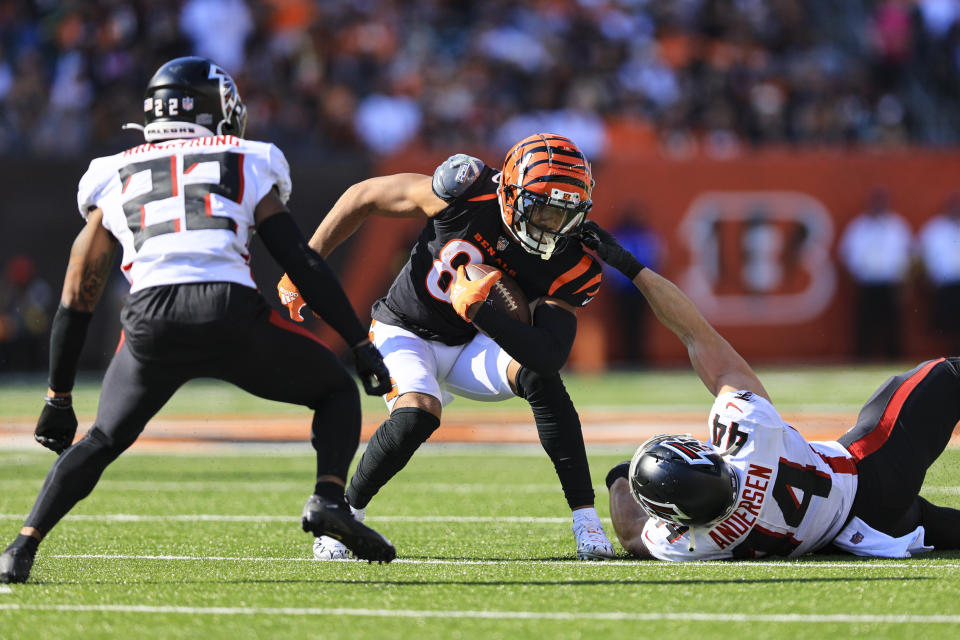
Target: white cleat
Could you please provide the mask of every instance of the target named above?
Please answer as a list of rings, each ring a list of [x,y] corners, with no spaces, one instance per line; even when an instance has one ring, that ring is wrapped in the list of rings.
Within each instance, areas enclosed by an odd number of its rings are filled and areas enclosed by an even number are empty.
[[[599,520],[583,520],[574,522],[572,529],[577,541],[577,560],[607,560],[616,557],[612,544],[605,534],[603,527]]]
[[[314,560],[323,561],[352,560],[354,557],[344,544],[334,538],[327,536],[321,536],[314,539],[312,548]],[[365,515],[365,509],[355,509],[351,506],[351,511],[355,519],[359,522],[363,522]]]
[[[339,541],[328,536],[321,536],[316,538],[313,543],[313,555],[316,560],[321,561],[348,560],[353,558],[346,546]]]

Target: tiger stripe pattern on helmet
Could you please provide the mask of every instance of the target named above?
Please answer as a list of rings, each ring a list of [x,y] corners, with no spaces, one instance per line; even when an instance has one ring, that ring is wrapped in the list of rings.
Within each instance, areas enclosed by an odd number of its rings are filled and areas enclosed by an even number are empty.
[[[559,246],[558,242],[575,235],[592,205],[591,196],[594,182],[590,165],[582,151],[568,137],[547,133],[538,133],[521,140],[508,152],[503,165],[499,195],[503,221],[527,252],[539,254],[547,260]],[[536,211],[551,220],[549,224],[536,221]]]

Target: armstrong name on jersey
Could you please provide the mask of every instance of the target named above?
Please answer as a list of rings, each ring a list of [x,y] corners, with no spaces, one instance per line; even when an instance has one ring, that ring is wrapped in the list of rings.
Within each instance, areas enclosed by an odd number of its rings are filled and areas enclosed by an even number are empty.
[[[518,243],[509,238],[503,226],[497,195],[500,173],[485,165],[470,187],[449,202],[447,208],[428,221],[411,252],[411,256],[386,295],[374,304],[372,318],[388,324],[402,326],[423,338],[453,345],[466,343],[476,335],[476,329],[458,316],[449,303],[449,293],[458,266],[470,263],[485,263],[496,267],[515,279],[530,302],[545,297],[557,298],[575,307],[586,306],[599,290],[602,270],[596,260],[583,251],[579,243],[571,242],[547,260],[526,252]]]
[[[94,159],[79,184],[77,199],[80,213],[86,219],[91,209],[100,208],[103,212],[103,224],[117,239],[123,248],[122,271],[131,284],[131,293],[153,286],[214,281],[233,282],[256,289],[249,267],[248,242],[256,205],[276,185],[283,203],[289,198],[291,186],[288,164],[281,151],[272,144],[247,140],[231,136],[208,136],[197,138],[142,144],[112,156]]]

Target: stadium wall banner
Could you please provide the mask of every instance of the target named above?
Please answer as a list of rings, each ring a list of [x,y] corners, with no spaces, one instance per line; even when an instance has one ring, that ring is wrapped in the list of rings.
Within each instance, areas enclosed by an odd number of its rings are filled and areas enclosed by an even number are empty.
[[[762,152],[722,160],[698,157],[672,161],[654,154],[613,154],[594,159],[596,185],[592,218],[612,229],[627,210],[643,210],[643,220],[657,233],[666,248],[658,270],[679,284],[738,350],[752,362],[841,362],[852,358],[853,285],[837,258],[837,242],[850,220],[863,210],[869,189],[882,185],[890,191],[892,207],[908,220],[914,232],[940,211],[946,199],[960,187],[960,153],[910,150],[895,152]],[[57,297],[71,243],[83,223],[75,208],[76,183],[88,164],[80,160],[9,161],[0,161],[11,188],[0,208],[0,264],[19,254],[29,255]],[[361,159],[338,158],[327,163],[313,155],[292,158],[294,189],[291,207],[298,222],[308,235],[340,194],[351,184],[373,175],[417,171],[427,174],[453,152],[469,152],[497,165],[504,151],[477,149],[409,150],[371,166]],[[346,243],[329,257],[361,318],[368,317],[371,302],[383,294],[406,260],[423,221],[371,219]],[[583,370],[599,370],[619,361],[623,338],[615,327],[618,290],[608,281],[596,299],[578,315],[579,331],[570,366]],[[902,290],[906,358],[913,361],[944,354],[948,344],[934,333],[929,317],[932,290],[916,267]],[[117,268],[86,345],[82,368],[104,367],[112,355],[119,336],[119,308],[125,284]],[[650,364],[684,364],[687,355],[677,340],[653,320],[642,331]],[[282,273],[259,242],[251,244],[254,278],[268,299]],[[308,315],[307,324],[335,349],[345,347],[338,336]],[[38,368],[46,367],[44,355],[38,353]]]

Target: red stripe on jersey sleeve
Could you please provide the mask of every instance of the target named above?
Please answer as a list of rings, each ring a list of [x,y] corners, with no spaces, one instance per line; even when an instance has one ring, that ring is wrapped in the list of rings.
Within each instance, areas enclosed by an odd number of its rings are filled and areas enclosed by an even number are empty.
[[[878,450],[889,437],[906,400],[912,391],[928,374],[933,367],[944,361],[944,357],[929,362],[918,371],[904,381],[892,396],[875,428],[864,437],[854,442],[848,449],[855,459],[859,461]]]
[[[170,173],[171,177],[172,189],[172,196],[176,198],[179,194],[179,183],[178,183],[176,155],[170,157],[171,164]]]

